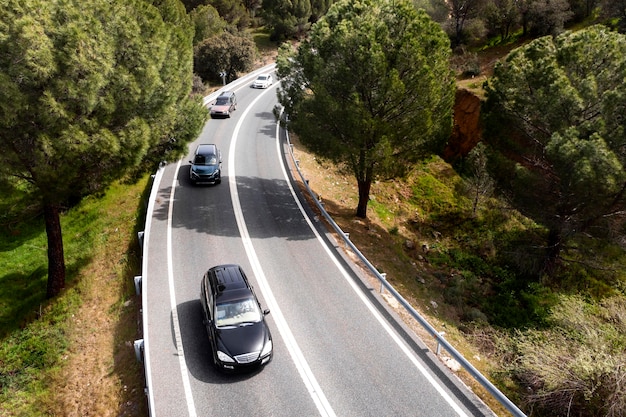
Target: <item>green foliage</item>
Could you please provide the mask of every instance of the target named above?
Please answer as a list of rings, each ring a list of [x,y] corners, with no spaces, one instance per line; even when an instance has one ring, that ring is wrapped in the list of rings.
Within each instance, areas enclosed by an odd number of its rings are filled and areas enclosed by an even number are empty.
[[[216,80],[220,80],[220,72],[225,71],[227,81],[231,81],[237,78],[239,72],[245,72],[251,69],[258,52],[255,44],[250,35],[244,32],[232,33],[225,31],[203,41],[196,48],[194,63],[195,72],[205,81]]]
[[[304,42],[295,53],[284,47],[279,51],[278,70],[283,80],[278,96],[290,118],[290,126],[312,151],[348,167],[357,180],[359,191],[358,216],[365,217],[370,184],[375,178],[394,178],[405,174],[416,162],[442,148],[451,127],[451,111],[454,98],[454,77],[449,65],[449,43],[441,28],[422,11],[416,11],[409,2],[386,2],[374,4],[367,0],[335,3],[323,19],[313,26],[310,39]]]
[[[82,283],[78,279],[83,267],[119,233],[134,234],[132,228],[136,221],[142,222],[136,211],[144,206],[142,193],[148,182],[148,176],[144,176],[140,182],[131,186],[114,184],[104,196],[86,198],[61,218],[66,235],[66,249],[70,286],[58,297],[47,301],[45,292],[46,238],[41,217],[32,217],[26,209],[20,217],[15,212],[9,225],[1,224],[0,233],[0,416],[37,416],[46,415],[46,405],[54,394],[50,390],[50,382],[68,348],[67,327],[72,322],[71,317],[81,303]],[[28,207],[28,200],[16,198],[8,200],[15,207]],[[0,211],[4,211],[8,202],[4,198],[0,203]],[[120,279],[128,280],[129,275],[120,274]],[[131,265],[121,265],[124,270]]]
[[[530,22],[529,33],[533,36],[555,35],[561,33],[567,21],[573,17],[568,0],[535,0],[530,2],[525,16]]]
[[[444,298],[447,303],[456,307],[462,321],[479,321],[495,326],[507,328],[521,328],[542,326],[555,300],[550,290],[537,283],[526,283],[505,267],[498,265],[494,259],[488,260],[476,254],[469,248],[461,247],[456,248],[442,249],[428,256],[433,265],[450,268],[455,273],[440,279],[445,286]]]
[[[196,137],[206,117],[207,110],[199,105],[189,106],[192,81],[192,47],[193,29],[181,3],[176,0],[162,0],[153,4],[142,1],[69,0],[61,3],[32,0],[10,0],[0,11],[0,145],[4,151],[0,154],[0,177],[30,184],[28,190],[44,209],[49,240],[48,296],[55,296],[64,285],[65,273],[62,236],[58,219],[59,211],[76,203],[86,196],[102,192],[110,184],[144,165],[161,160],[164,156],[154,154],[155,150],[169,150],[167,143],[178,142],[176,151]]]
[[[494,0],[487,3],[483,9],[485,24],[489,31],[488,36],[499,36],[501,42],[508,40],[518,23],[519,17],[518,6],[514,0]]]
[[[593,303],[576,296],[561,296],[558,304],[554,306],[549,318],[550,327],[546,329],[518,332],[511,341],[517,353],[517,358],[510,363],[511,370],[524,389],[521,393],[526,408],[533,410],[533,416],[569,416],[574,409],[577,416],[620,416],[626,414],[626,388],[623,383],[626,376],[626,306],[621,298],[608,298],[599,303]]]
[[[58,3],[30,1],[2,9],[0,32],[0,103],[12,103],[0,108],[0,139],[3,148],[1,169],[8,174],[27,179],[36,188],[42,199],[61,204],[101,190],[141,161],[151,146],[168,139],[172,124],[179,115],[178,106],[187,102],[191,84],[191,26],[179,2],[163,1],[159,6],[162,11],[142,1],[109,3],[98,0]]]
[[[309,22],[312,16],[312,6],[310,0],[297,0],[293,1],[283,0],[265,0],[262,4],[262,14],[266,27],[271,30],[270,40],[279,41],[291,38],[295,36],[303,36],[309,28]],[[317,1],[316,6],[317,19],[327,10],[327,6]]]
[[[514,51],[496,67],[493,78],[486,83],[487,99],[484,109],[486,126],[485,137],[492,151],[490,162],[492,174],[517,209],[548,229],[545,258],[547,267],[558,261],[561,251],[574,235],[607,230],[606,216],[619,215],[626,207],[626,149],[624,137],[626,119],[622,117],[626,109],[626,86],[623,82],[626,72],[626,37],[598,26],[573,33],[566,33],[556,38],[544,37]]]
[[[232,27],[236,27],[240,32],[249,27],[250,23],[250,15],[243,2],[236,0],[209,0],[207,3],[214,7],[218,12],[221,18],[227,22]]]
[[[193,43],[194,47],[206,39],[219,34],[226,28],[227,22],[221,18],[218,11],[212,5],[204,5],[194,8],[189,14],[190,18],[195,29],[194,34]]]

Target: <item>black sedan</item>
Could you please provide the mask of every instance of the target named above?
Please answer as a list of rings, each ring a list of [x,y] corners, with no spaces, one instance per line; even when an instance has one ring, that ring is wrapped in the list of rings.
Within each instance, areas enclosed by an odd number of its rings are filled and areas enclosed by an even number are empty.
[[[209,269],[202,279],[200,296],[202,305],[204,322],[211,343],[213,362],[220,369],[230,371],[257,368],[268,363],[272,359],[273,349],[271,333],[265,321],[265,315],[269,314],[269,310],[263,310],[242,269],[237,265],[221,265]]]

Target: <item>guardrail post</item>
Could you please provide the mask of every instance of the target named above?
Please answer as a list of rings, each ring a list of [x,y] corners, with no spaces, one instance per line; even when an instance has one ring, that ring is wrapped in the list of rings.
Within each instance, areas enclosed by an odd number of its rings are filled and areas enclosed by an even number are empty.
[[[138,234],[138,240],[140,248],[143,249],[144,237],[144,231],[139,231]]]
[[[133,345],[134,347],[136,358],[139,362],[143,363],[144,339],[138,339],[140,340],[135,340]]]
[[[142,287],[142,276],[140,275],[134,277],[134,283],[136,294],[137,295],[141,295]]]
[[[439,338],[437,338],[436,356],[438,356],[440,355],[441,345]],[[443,338],[445,336],[445,332],[441,331],[443,332],[439,332],[439,336],[441,336]]]
[[[382,272],[384,273],[380,273],[380,275],[382,278],[380,288],[380,294],[383,294],[384,290],[383,280],[386,280],[386,273]]]

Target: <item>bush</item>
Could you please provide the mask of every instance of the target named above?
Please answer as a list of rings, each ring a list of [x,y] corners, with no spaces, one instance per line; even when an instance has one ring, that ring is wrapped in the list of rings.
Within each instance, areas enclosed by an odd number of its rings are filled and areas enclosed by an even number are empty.
[[[623,299],[611,298],[599,303],[590,303],[578,296],[562,296],[558,305],[554,307],[549,319],[550,329],[519,332],[513,342],[518,355],[512,370],[520,383],[520,394],[527,410],[532,410],[533,416],[599,416],[614,417],[626,415],[626,334],[626,306]]]

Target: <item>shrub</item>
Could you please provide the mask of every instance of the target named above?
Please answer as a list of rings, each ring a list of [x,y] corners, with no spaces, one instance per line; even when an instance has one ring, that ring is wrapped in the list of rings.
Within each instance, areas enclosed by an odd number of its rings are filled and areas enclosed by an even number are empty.
[[[599,416],[614,417],[626,415],[626,337],[624,333],[626,326],[626,307],[622,298],[610,298],[601,303],[589,303],[579,296],[562,296],[559,303],[555,306],[549,319],[550,329],[519,332],[513,342],[518,353],[518,357],[513,366],[513,373],[520,381],[520,393],[526,408],[536,416]]]

